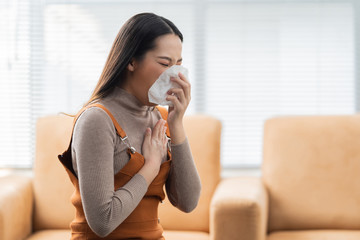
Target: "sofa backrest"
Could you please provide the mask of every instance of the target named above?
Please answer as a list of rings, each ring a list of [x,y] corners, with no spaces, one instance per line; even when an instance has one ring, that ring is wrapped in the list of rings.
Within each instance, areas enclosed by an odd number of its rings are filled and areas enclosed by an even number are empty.
[[[51,229],[69,229],[70,222],[74,219],[75,210],[70,201],[70,198],[74,189],[65,170],[57,158],[57,155],[63,152],[68,146],[70,138],[73,118],[66,116],[60,115],[58,116],[50,116],[39,118],[37,124],[36,149],[36,154],[34,166],[34,193],[35,197],[34,216],[34,230]],[[212,117],[200,115],[194,115],[192,116],[186,116],[184,120],[184,125],[195,161],[202,181],[202,190],[199,205],[194,211],[188,214],[184,214],[171,205],[167,199],[159,207],[160,218],[164,229],[209,231],[209,209],[211,197],[216,187],[220,180],[220,145],[221,125],[220,121]]]
[[[50,116],[39,118],[37,122],[36,139],[36,149],[34,167],[34,205],[34,230],[53,229],[68,229],[75,215],[75,209],[71,203],[70,198],[73,192],[74,188],[64,168],[56,156],[66,150],[69,144],[73,121],[73,118],[62,115],[58,116]]]
[[[269,231],[284,230],[319,229],[360,229],[360,115],[348,115],[346,116],[295,116],[273,118],[266,121],[264,128],[264,140],[262,174],[263,181],[269,193]]]

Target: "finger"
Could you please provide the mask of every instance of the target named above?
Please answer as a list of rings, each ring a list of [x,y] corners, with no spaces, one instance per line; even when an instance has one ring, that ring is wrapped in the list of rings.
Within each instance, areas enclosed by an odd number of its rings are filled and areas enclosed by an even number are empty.
[[[166,139],[166,131],[167,127],[165,126],[164,125],[162,135],[161,141],[163,144]]]
[[[176,111],[180,111],[182,110],[182,106],[179,100],[176,96],[172,95],[168,95],[166,99],[167,101],[171,101],[173,104],[174,108]]]
[[[163,136],[165,124],[166,123],[165,120],[161,119],[161,126],[159,130],[159,132],[158,139],[161,140]]]
[[[188,86],[191,91],[191,83],[190,82],[185,75],[180,72],[179,71],[178,77],[179,75],[179,78],[185,82]]]
[[[178,76],[181,77],[179,78],[185,81],[190,84],[189,80],[185,77],[185,75],[180,72],[179,72]]]
[[[180,86],[184,91],[185,95],[187,98],[191,96],[191,84],[187,81],[179,78],[175,78],[173,77],[171,78],[170,79],[170,80],[180,85]],[[184,79],[186,79],[185,76]]]
[[[165,125],[165,121],[163,121],[161,128],[159,132],[159,133],[158,137],[160,141],[162,141],[164,134]]]
[[[167,129],[167,126],[165,124],[164,129],[164,137],[166,138],[167,137],[166,133]]]
[[[151,137],[151,128],[147,128],[145,132],[144,141],[146,143],[150,143]]]
[[[163,120],[161,118],[156,124],[153,129],[152,137],[157,138],[159,138],[159,132],[161,132],[162,124],[163,124]]]
[[[187,100],[184,93],[183,89],[177,88],[173,88],[169,90],[168,93],[170,95],[174,95],[178,97],[179,101],[183,103],[187,103]]]

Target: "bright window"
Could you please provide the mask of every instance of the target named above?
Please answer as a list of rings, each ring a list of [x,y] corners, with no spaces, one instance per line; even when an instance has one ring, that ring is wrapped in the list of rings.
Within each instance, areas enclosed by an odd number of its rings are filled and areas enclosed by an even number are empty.
[[[354,7],[352,1],[244,1],[129,1],[80,1],[0,0],[0,110],[1,114],[0,123],[0,166],[31,167],[34,154],[35,121],[40,116],[62,112],[75,113],[89,97],[100,75],[112,43],[122,24],[133,15],[140,12],[153,12],[172,20],[184,34],[183,65],[189,68],[192,87],[192,102],[188,110],[188,115],[199,112],[213,115],[223,122],[222,149],[222,167],[257,167],[261,164],[262,152],[262,129],[265,119],[278,115],[351,114],[356,112],[355,77],[355,57]]]

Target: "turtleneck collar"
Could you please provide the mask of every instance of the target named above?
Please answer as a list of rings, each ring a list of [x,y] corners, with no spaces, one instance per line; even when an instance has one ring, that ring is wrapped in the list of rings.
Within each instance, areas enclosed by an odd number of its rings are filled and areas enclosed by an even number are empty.
[[[115,87],[115,88],[111,94],[107,97],[106,96],[107,99],[112,101],[117,104],[121,105],[122,107],[130,112],[137,114],[141,114],[141,115],[145,114],[149,111],[155,110],[153,109],[156,107],[145,105],[138,99],[135,96],[128,92],[124,89],[120,87]]]

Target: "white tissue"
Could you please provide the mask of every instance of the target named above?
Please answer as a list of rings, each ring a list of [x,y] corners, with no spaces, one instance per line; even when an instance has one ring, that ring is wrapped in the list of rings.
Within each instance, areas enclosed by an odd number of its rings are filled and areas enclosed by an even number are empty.
[[[173,106],[172,102],[166,100],[168,90],[172,88],[176,88],[181,87],[176,83],[172,82],[169,77],[178,77],[178,73],[181,72],[187,79],[188,77],[188,70],[184,67],[180,65],[173,65],[173,66],[164,71],[154,83],[150,88],[148,94],[149,102],[161,105],[166,105]]]

